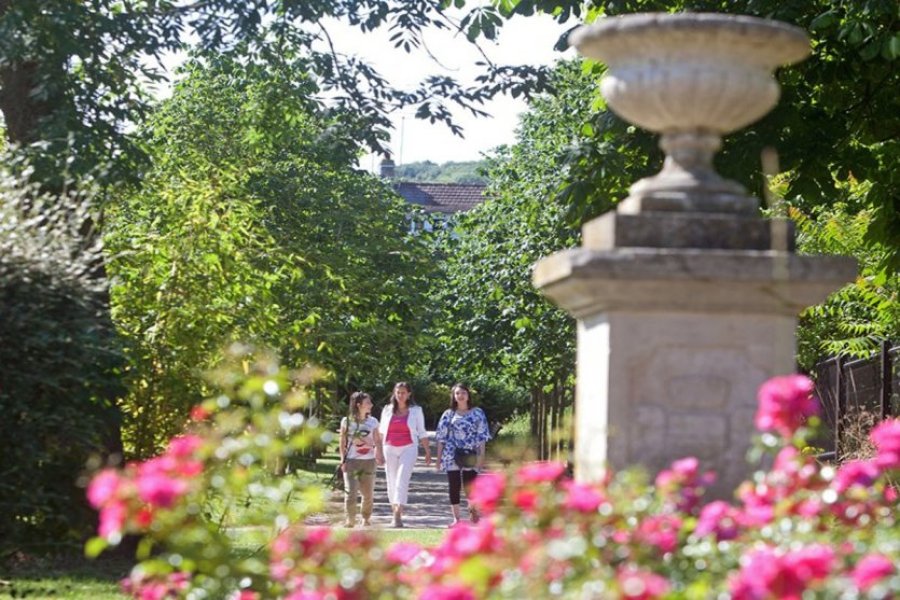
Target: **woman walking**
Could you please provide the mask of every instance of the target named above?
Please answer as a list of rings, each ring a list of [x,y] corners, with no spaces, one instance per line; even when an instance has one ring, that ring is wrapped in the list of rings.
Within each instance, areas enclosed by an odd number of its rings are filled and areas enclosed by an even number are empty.
[[[379,427],[380,432],[384,440],[384,454],[388,496],[393,512],[393,527],[403,527],[402,517],[403,507],[407,502],[409,482],[417,456],[417,446],[420,441],[425,451],[426,466],[431,466],[431,454],[425,428],[423,410],[413,401],[411,386],[405,382],[399,382],[394,385],[391,403],[385,406],[382,412]]]
[[[451,390],[450,399],[450,408],[442,414],[436,430],[437,453],[436,468],[446,472],[448,481],[450,502],[454,525],[460,521],[461,515],[460,505],[462,487],[468,488],[484,465],[485,445],[491,438],[487,419],[482,409],[472,406],[469,389],[465,385],[457,383]],[[469,504],[469,514],[472,522],[477,522],[479,518],[477,511]]]
[[[356,523],[357,503],[358,495],[362,496],[361,516],[363,525],[369,526],[373,508],[376,461],[379,465],[384,463],[381,434],[378,428],[379,422],[370,415],[373,405],[371,397],[363,392],[356,392],[351,395],[349,416],[342,419],[340,430],[340,455],[344,481],[344,498],[345,520],[344,526],[353,527]]]

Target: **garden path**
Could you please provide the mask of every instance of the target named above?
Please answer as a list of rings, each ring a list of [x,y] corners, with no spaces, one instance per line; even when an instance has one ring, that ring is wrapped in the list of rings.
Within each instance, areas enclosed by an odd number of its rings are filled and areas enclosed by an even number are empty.
[[[420,447],[418,459],[414,468],[410,484],[408,499],[409,504],[405,507],[403,521],[405,528],[422,529],[446,528],[452,521],[449,503],[446,474],[435,470],[434,465],[426,468],[424,460],[424,453]],[[392,514],[388,500],[384,467],[377,467],[375,493],[371,527],[375,529],[391,528]],[[331,493],[327,514],[318,516],[317,520],[322,524],[340,526],[344,520],[343,511],[343,493],[339,491]],[[466,501],[463,494],[462,505],[463,519],[468,517]],[[431,456],[436,456],[433,447]]]

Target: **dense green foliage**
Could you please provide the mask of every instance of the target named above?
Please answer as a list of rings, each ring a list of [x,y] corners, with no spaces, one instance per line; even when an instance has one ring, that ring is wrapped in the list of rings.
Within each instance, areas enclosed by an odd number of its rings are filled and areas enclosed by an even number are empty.
[[[781,168],[792,173],[784,199],[804,210],[838,201],[850,201],[848,183],[852,177],[861,184],[862,192],[853,198],[853,209],[870,208],[872,218],[866,230],[866,243],[881,246],[880,270],[900,270],[900,199],[896,165],[900,160],[900,69],[896,68],[900,59],[900,4],[891,0],[783,2],[776,0],[623,0],[583,3],[576,0],[520,0],[498,3],[492,11],[510,19],[540,11],[554,14],[561,23],[577,17],[588,19],[646,11],[707,11],[754,15],[792,23],[810,32],[813,54],[807,61],[779,72],[783,96],[773,112],[744,131],[728,137],[717,161],[720,171],[746,185],[759,196],[766,182],[760,173],[759,156],[764,147],[775,146],[781,155]],[[618,158],[632,148],[637,139],[650,137],[641,131],[622,136],[625,127],[598,115],[605,127],[594,123],[586,138],[565,161],[573,171],[561,191],[573,207],[576,220],[607,210],[610,195],[621,200],[624,191],[614,185],[626,170],[641,176],[646,165]],[[656,152],[650,163],[658,168],[661,155]]]
[[[24,146],[37,167],[36,178],[57,186],[63,171],[93,172],[107,180],[136,177],[135,167],[144,155],[136,137],[130,134],[128,124],[142,121],[151,105],[144,84],[162,80],[161,59],[166,53],[184,49],[186,39],[211,52],[227,51],[244,42],[261,51],[271,39],[302,49],[323,88],[329,90],[329,104],[356,113],[365,124],[355,135],[373,149],[384,153],[390,125],[389,112],[412,106],[417,117],[448,124],[457,135],[462,130],[453,122],[448,104],[458,106],[474,114],[485,114],[479,105],[497,93],[528,94],[542,78],[525,77],[533,68],[483,64],[483,78],[472,86],[442,75],[429,76],[410,89],[397,89],[364,60],[341,52],[341,40],[329,31],[336,19],[363,32],[384,28],[397,48],[410,52],[423,47],[423,31],[430,28],[459,29],[459,24],[447,12],[449,3],[439,0],[412,3],[404,0],[245,0],[122,2],[118,0],[88,0],[80,3],[63,0],[1,0],[0,9],[0,103],[10,140]]]
[[[791,209],[791,216],[798,228],[798,249],[803,252],[854,256],[859,262],[859,275],[855,281],[830,296],[826,302],[809,308],[803,313],[798,334],[798,364],[808,370],[824,356],[845,355],[864,357],[876,352],[882,340],[900,340],[900,272],[887,273],[878,267],[883,261],[883,250],[868,248],[863,240],[872,218],[871,210],[850,213],[846,205],[838,203],[832,207],[822,207],[809,214],[803,214],[798,208]]]
[[[583,74],[578,63],[566,63],[557,68],[554,81],[557,94],[536,100],[531,110],[523,117],[516,144],[501,151],[491,162],[488,201],[460,218],[454,231],[441,241],[446,254],[441,286],[433,292],[432,306],[438,307],[440,317],[435,320],[435,335],[441,349],[433,369],[477,375],[507,382],[529,395],[537,421],[551,415],[552,423],[532,423],[536,429],[560,425],[561,411],[571,400],[574,371],[574,321],[537,291],[531,283],[531,266],[540,258],[578,243],[579,235],[566,219],[568,208],[554,192],[564,183],[566,174],[559,164],[572,139],[579,135],[594,99],[593,76]]]
[[[203,396],[203,385],[198,373],[219,361],[221,347],[231,340],[253,341],[277,349],[289,364],[315,363],[331,371],[335,402],[346,389],[391,376],[415,358],[417,322],[424,303],[417,296],[427,264],[420,240],[405,236],[406,205],[376,178],[352,168],[358,145],[350,136],[355,121],[340,112],[322,113],[309,98],[315,91],[302,61],[256,60],[251,56],[222,56],[191,61],[175,93],[152,118],[148,144],[154,160],[143,186],[110,206],[106,226],[113,290],[113,317],[127,338],[130,362],[126,436],[132,450],[141,456],[153,452],[183,424],[189,406]]]
[[[448,162],[439,165],[433,162],[425,161],[408,163],[396,166],[396,178],[402,181],[409,181],[435,183],[456,183],[463,184],[488,183],[485,171],[486,161]]]
[[[0,174],[0,365],[0,528],[0,558],[16,548],[31,551],[59,551],[78,544],[90,530],[94,520],[75,481],[91,455],[116,448],[115,425],[117,414],[108,401],[116,390],[115,370],[121,362],[106,311],[106,289],[91,276],[99,257],[99,246],[84,247],[80,230],[89,219],[90,197],[85,194],[68,194],[62,201],[71,208],[62,211],[59,198],[42,194],[5,169]]]

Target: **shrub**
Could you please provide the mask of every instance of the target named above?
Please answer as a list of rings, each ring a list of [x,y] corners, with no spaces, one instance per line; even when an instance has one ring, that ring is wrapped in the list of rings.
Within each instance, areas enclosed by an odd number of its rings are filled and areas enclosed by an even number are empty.
[[[24,177],[2,170],[0,178],[0,380],[0,557],[16,550],[35,552],[62,550],[65,545],[80,545],[93,528],[93,515],[75,481],[91,454],[116,445],[116,412],[109,400],[116,392],[117,381],[114,370],[119,363],[107,310],[104,280],[95,274],[101,262],[100,247],[85,242],[85,225],[90,222],[90,194],[47,195],[26,183]]]
[[[291,479],[269,478],[262,467],[272,456],[315,441],[315,427],[290,410],[290,398],[282,372],[269,365],[248,375],[228,374],[226,393],[203,404],[201,413],[216,412],[209,424],[173,441],[165,455],[121,472],[108,470],[96,475],[89,489],[90,501],[101,510],[101,537],[91,543],[92,552],[118,540],[123,533],[140,533],[159,554],[138,564],[126,585],[137,597],[228,597],[243,600],[266,598],[392,598],[471,599],[485,597],[535,598],[541,597],[653,599],[890,598],[900,593],[897,492],[888,479],[900,470],[900,420],[885,421],[870,433],[877,454],[870,460],[848,462],[837,469],[819,465],[803,449],[816,405],[811,399],[812,382],[801,376],[775,378],[761,387],[756,451],[775,453],[771,469],[759,471],[736,491],[736,502],[702,502],[703,492],[715,478],[693,458],[680,459],[650,482],[635,470],[608,474],[602,482],[580,483],[567,478],[563,463],[529,462],[510,472],[485,473],[476,479],[469,498],[486,515],[477,525],[456,525],[434,549],[401,542],[385,548],[368,533],[334,534],[331,529],[303,525],[302,514],[315,509],[309,498],[319,498],[314,489],[303,490],[305,500],[271,512],[271,540],[249,559],[228,549],[228,537],[202,516],[204,497],[211,492],[284,502],[295,492]]]

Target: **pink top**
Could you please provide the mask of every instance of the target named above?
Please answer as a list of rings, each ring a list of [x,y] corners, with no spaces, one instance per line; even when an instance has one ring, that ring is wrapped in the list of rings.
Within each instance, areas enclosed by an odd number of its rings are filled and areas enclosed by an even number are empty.
[[[408,423],[408,415],[399,416],[394,414],[391,419],[385,439],[385,444],[393,446],[403,446],[412,444],[412,438]]]

